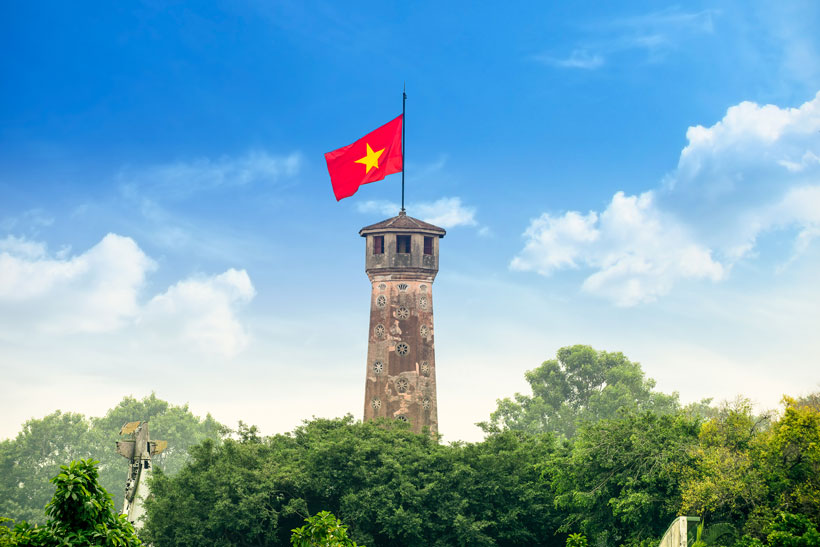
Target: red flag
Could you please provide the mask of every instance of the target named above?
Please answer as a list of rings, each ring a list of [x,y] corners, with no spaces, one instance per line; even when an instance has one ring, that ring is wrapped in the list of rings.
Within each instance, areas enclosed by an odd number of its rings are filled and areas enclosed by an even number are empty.
[[[402,171],[402,134],[403,114],[349,145],[325,154],[327,166],[334,192],[337,201],[353,195],[358,189],[360,185],[381,180],[388,175]]]

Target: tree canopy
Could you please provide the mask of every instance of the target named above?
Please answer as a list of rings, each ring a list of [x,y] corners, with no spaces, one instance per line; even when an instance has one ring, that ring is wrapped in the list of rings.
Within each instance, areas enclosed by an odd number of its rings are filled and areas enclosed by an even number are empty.
[[[437,437],[412,433],[406,423],[385,420],[362,423],[350,417],[307,421],[292,432],[265,437],[254,427],[241,423],[233,436],[209,417],[200,421],[184,407],[174,407],[153,397],[138,401],[129,398],[101,419],[60,412],[29,422],[16,440],[0,443],[0,515],[32,514],[38,498],[48,492],[43,469],[59,465],[60,459],[97,448],[113,463],[126,462],[111,450],[120,424],[149,416],[154,433],[189,449],[190,456],[172,452],[173,459],[155,470],[142,539],[155,546],[269,546],[290,544],[294,536],[302,544],[342,543],[378,546],[527,546],[548,545],[654,547],[673,518],[681,514],[701,517],[697,547],[814,547],[820,544],[820,393],[783,401],[782,411],[757,414],[744,398],[714,407],[703,401],[681,409],[676,396],[655,392],[639,366],[619,353],[598,352],[586,346],[572,346],[527,375],[534,392],[499,407],[485,427],[487,434],[483,442],[442,444]],[[36,529],[20,524],[14,532],[0,525],[0,547],[17,532],[44,533],[51,524]],[[116,489],[121,492],[122,471],[112,476]],[[94,436],[114,429],[111,440]],[[99,464],[101,481],[106,464]]]
[[[157,472],[147,510],[146,539],[156,545],[284,545],[303,518],[328,510],[348,524],[352,540],[369,545],[546,545],[552,542],[557,520],[551,492],[543,487],[539,464],[555,450],[555,441],[550,435],[532,436],[514,432],[499,433],[483,443],[443,445],[430,436],[413,434],[403,422],[356,422],[349,416],[342,419],[309,421],[289,434],[260,438],[246,427],[239,440],[227,440],[220,447],[208,441],[192,450],[192,460],[174,478]]]
[[[646,378],[639,364],[630,361],[620,352],[610,353],[582,345],[559,348],[556,358],[544,362],[537,368],[526,372],[525,377],[532,390],[532,395],[516,393],[513,399],[507,398],[497,400],[497,409],[490,415],[490,421],[478,424],[487,432],[500,429],[511,429],[534,433],[550,432],[564,438],[572,437],[581,424],[614,417],[620,412],[648,410],[657,413],[673,413],[680,407],[677,394],[668,395],[654,390],[655,381]]]
[[[155,465],[172,474],[179,470],[187,460],[189,447],[209,438],[220,440],[226,436],[229,430],[208,415],[204,418],[195,417],[186,406],[171,405],[152,394],[140,400],[128,396],[103,416],[88,418],[80,414],[57,411],[42,418],[28,420],[16,438],[0,442],[0,515],[19,521],[44,522],[43,508],[52,496],[54,488],[48,481],[59,469],[61,463],[86,458],[93,458],[100,461],[98,468],[101,485],[112,494],[115,507],[122,508],[128,461],[115,453],[115,442],[120,439],[119,432],[121,425],[131,421],[149,421],[153,438],[168,440],[168,449],[155,459]]]
[[[61,465],[59,474],[49,481],[55,485],[55,494],[46,507],[47,521],[42,525],[31,525],[24,521],[15,526],[13,530],[4,529],[0,534],[0,545],[23,547],[135,547],[142,545],[133,527],[123,515],[117,515],[110,494],[99,484],[97,462],[90,459],[73,461],[68,465]]]

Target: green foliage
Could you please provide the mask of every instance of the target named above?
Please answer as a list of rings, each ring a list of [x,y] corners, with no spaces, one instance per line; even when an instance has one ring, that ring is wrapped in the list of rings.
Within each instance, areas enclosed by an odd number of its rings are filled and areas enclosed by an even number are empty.
[[[157,546],[170,545],[284,545],[290,540],[290,531],[299,526],[307,515],[327,509],[347,523],[350,539],[369,545],[413,546],[420,545],[547,545],[553,543],[557,520],[551,493],[540,481],[539,463],[553,454],[556,445],[550,436],[531,436],[512,431],[493,436],[483,443],[442,445],[428,435],[413,434],[403,422],[355,422],[349,417],[333,420],[317,419],[306,423],[291,434],[261,438],[246,427],[240,441],[228,440],[221,446],[208,442],[192,450],[192,459],[176,477],[155,473],[152,489],[153,499],[147,501],[146,539]]]
[[[710,547],[729,546],[734,545],[738,538],[738,529],[732,523],[726,522],[716,522],[709,525],[702,533],[701,539],[706,546]],[[703,522],[700,523],[699,530],[703,530]]]
[[[358,547],[356,543],[347,536],[347,528],[331,513],[327,511],[323,511],[305,519],[306,525],[292,530],[291,544],[296,547]]]
[[[587,424],[580,429],[572,443],[568,443],[558,457],[544,463],[544,479],[555,492],[557,506],[565,514],[560,530],[580,529],[595,541],[604,536],[609,543],[635,545],[647,538],[659,538],[674,517],[680,503],[680,472],[692,461],[688,451],[696,444],[699,427],[698,420],[684,413],[660,415],[647,411],[625,415],[618,419],[603,420]]]
[[[43,508],[55,490],[48,479],[58,472],[60,462],[93,457],[101,462],[99,466],[100,481],[104,488],[113,493],[115,507],[122,507],[128,462],[115,452],[115,442],[120,439],[119,432],[121,426],[130,421],[149,421],[152,438],[168,440],[168,449],[153,462],[168,473],[174,473],[182,467],[187,459],[187,448],[208,438],[222,439],[229,431],[209,415],[203,419],[194,416],[186,405],[176,406],[160,400],[153,394],[140,400],[128,396],[102,418],[87,418],[81,414],[56,412],[42,418],[27,421],[15,439],[0,442],[0,514],[18,521],[44,522]]]
[[[782,417],[772,423],[768,416],[754,416],[750,403],[742,399],[721,408],[716,416],[702,425],[698,445],[693,451],[693,464],[683,470],[681,511],[730,522],[741,523],[746,534],[739,544],[778,540],[776,535],[766,540],[780,514],[795,514],[807,519],[815,528],[820,520],[820,406],[784,397],[785,408]],[[817,399],[810,396],[809,401]]]
[[[526,378],[532,389],[532,395],[515,394],[514,399],[506,398],[497,401],[497,408],[491,415],[490,421],[477,424],[487,432],[510,429],[535,433],[552,432],[560,437],[571,438],[582,423],[617,417],[619,412],[648,410],[658,413],[671,413],[678,409],[678,396],[653,391],[654,380],[646,379],[639,364],[631,362],[621,353],[599,352],[588,346],[578,345],[558,349],[557,359],[545,361],[541,366],[526,373]]]
[[[587,547],[588,543],[587,538],[583,535],[579,533],[573,533],[568,536],[566,542],[566,547]]]
[[[772,522],[768,527],[767,542],[770,547],[816,547],[820,545],[820,534],[813,523],[804,515],[781,512]]]
[[[0,517],[0,547],[11,547],[16,544],[16,540],[10,526],[13,525],[13,521],[10,518]]]
[[[715,417],[703,423],[699,435],[699,441],[692,453],[694,457],[692,465],[684,470],[682,481],[682,513],[695,514],[714,520],[736,522],[760,506],[767,494],[764,478],[764,470],[760,468],[759,436],[764,433],[768,424],[768,417],[757,417],[753,415],[751,403],[745,399],[739,399],[731,404],[722,404]]]
[[[734,546],[738,538],[737,528],[730,523],[725,522],[712,524],[705,528],[705,522],[701,521],[697,526],[694,543],[690,547],[721,547]]]
[[[434,436],[413,434],[406,423],[390,421],[356,422],[351,418],[310,420],[290,433],[263,438],[256,427],[240,423],[235,439],[225,439],[226,429],[208,416],[204,421],[153,396],[138,401],[129,397],[101,419],[59,412],[27,423],[16,439],[0,443],[0,514],[35,519],[56,487],[46,525],[19,524],[12,529],[0,518],[0,546],[54,545],[59,532],[66,545],[130,545],[129,530],[113,513],[110,497],[94,484],[111,482],[120,502],[126,461],[113,451],[122,423],[150,419],[152,437],[169,441],[169,449],[156,463],[143,534],[152,545],[203,547],[346,544],[363,543],[372,546],[535,546],[540,545],[597,546],[653,547],[675,515],[699,516],[714,524],[698,528],[697,547],[820,547],[820,394],[785,401],[781,416],[756,416],[745,399],[713,408],[707,399],[680,409],[676,397],[655,393],[639,367],[618,353],[597,352],[586,346],[572,346],[527,375],[534,394],[500,401],[483,442],[442,445]],[[45,478],[67,454],[73,459],[98,452],[103,460],[99,467],[80,461],[62,470],[50,488]]]
[[[61,472],[50,481],[56,486],[54,496],[46,506],[47,522],[43,525],[30,525],[24,521],[17,525],[13,530],[0,533],[0,545],[25,547],[29,546],[50,547],[89,547],[94,546],[117,547],[137,547],[142,544],[138,538],[133,527],[124,516],[116,513],[110,496],[99,483],[97,461],[89,459],[70,462],[68,466],[60,466]]]
[[[80,414],[57,412],[38,420],[32,419],[25,423],[17,439],[0,441],[0,514],[18,521],[41,522],[45,520],[43,509],[55,490],[48,480],[59,471],[59,463],[92,456],[93,445],[90,441],[90,423]]]
[[[556,434],[533,433],[545,428],[501,428],[498,422],[486,428],[491,432],[482,443],[442,445],[428,435],[413,435],[405,424],[390,422],[355,423],[351,418],[309,421],[290,434],[262,438],[255,428],[240,424],[238,439],[219,445],[207,441],[192,451],[192,459],[175,478],[157,472],[148,509],[147,537],[156,545],[283,545],[307,515],[327,509],[347,523],[349,539],[369,545],[549,545],[589,538],[590,544],[653,547],[681,508],[717,523],[701,529],[698,541],[705,546],[757,546],[812,541],[817,524],[819,424],[817,406],[789,400],[781,419],[753,415],[751,405],[743,399],[715,408],[704,401],[678,410],[675,397],[666,398],[667,404],[651,404],[651,391],[638,398],[652,408],[643,410],[638,402],[611,413],[600,411],[612,395],[601,398],[593,393],[579,395],[592,381],[570,382],[574,425]],[[610,368],[635,372],[637,366],[613,354],[599,354],[578,346],[558,352],[568,370],[588,370],[579,376],[589,378],[590,356],[619,364]],[[810,525],[782,530],[775,524],[781,512],[802,516]],[[643,381],[639,373],[620,375]],[[599,394],[612,385],[607,379]]]
[[[802,405],[787,396],[783,401],[786,406],[783,417],[774,425],[763,449],[763,455],[770,492],[776,496],[776,508],[787,513],[799,513],[807,516],[817,525],[820,521],[820,408],[810,405]]]

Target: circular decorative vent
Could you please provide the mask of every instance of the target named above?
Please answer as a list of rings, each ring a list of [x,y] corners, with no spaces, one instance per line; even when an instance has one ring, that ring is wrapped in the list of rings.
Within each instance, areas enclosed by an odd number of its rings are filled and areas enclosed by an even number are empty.
[[[375,334],[377,338],[383,338],[385,333],[385,328],[383,325],[379,324],[375,326]]]
[[[429,376],[430,372],[430,365],[428,361],[422,361],[420,368],[421,372],[424,376]]]
[[[406,319],[409,317],[410,313],[409,309],[406,307],[402,306],[397,310],[396,315],[399,319]]]
[[[427,290],[427,286],[423,284],[419,286],[419,290],[421,291],[425,291]]]
[[[380,308],[384,308],[386,304],[386,297],[383,295],[379,295],[376,300],[376,306]]]
[[[383,363],[380,361],[375,361],[373,365],[373,370],[376,375],[381,374],[383,370]]]
[[[431,400],[428,398],[424,398],[422,401],[422,405],[423,409],[430,409],[431,405]]]
[[[374,398],[371,402],[371,407],[375,410],[379,409],[381,407],[381,403],[380,399],[376,398]]]
[[[419,299],[419,305],[422,310],[427,309],[428,301],[426,296],[422,295]]]
[[[409,347],[407,343],[401,342],[396,345],[396,351],[399,355],[403,356],[406,355],[409,351]]]
[[[409,419],[404,415],[398,415],[396,418],[397,421],[408,422],[409,422]]]
[[[429,334],[429,329],[426,325],[422,325],[420,328],[420,333],[423,338],[426,338]]]
[[[386,288],[387,287],[385,283],[380,283],[378,286],[379,290],[385,290]]]
[[[408,284],[404,283],[400,283],[396,286],[398,287],[399,291],[404,292],[408,289]]]
[[[400,393],[405,393],[409,387],[409,383],[407,379],[403,377],[399,377],[395,382],[397,391]]]

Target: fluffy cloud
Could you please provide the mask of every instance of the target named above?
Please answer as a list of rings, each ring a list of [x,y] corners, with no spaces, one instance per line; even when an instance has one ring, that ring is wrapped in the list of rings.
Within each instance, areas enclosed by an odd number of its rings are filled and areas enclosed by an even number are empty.
[[[668,176],[659,195],[659,206],[672,211],[685,218],[697,229],[699,239],[723,255],[729,263],[739,260],[754,250],[758,236],[769,230],[791,228],[804,232],[816,229],[818,220],[795,195],[811,198],[813,189],[820,187],[820,163],[812,159],[820,155],[820,92],[816,97],[797,108],[788,108],[744,102],[729,108],[724,118],[710,127],[696,126],[687,131],[688,144],[682,151],[677,169]]]
[[[179,345],[228,356],[234,355],[246,345],[248,336],[238,318],[239,307],[254,298],[255,292],[246,271],[232,269],[215,276],[186,279],[178,282],[164,292],[146,300],[142,294],[146,278],[157,266],[131,238],[109,234],[86,252],[74,256],[50,255],[44,244],[10,236],[0,240],[0,318],[5,330],[21,329],[27,332],[42,332],[57,336],[79,333],[127,333],[129,340],[144,339],[154,344]]]
[[[238,307],[252,299],[256,295],[248,274],[243,270],[230,269],[222,274],[206,278],[182,280],[164,292],[152,298],[145,307],[140,323],[157,337],[183,342],[193,347],[198,347],[227,356],[234,356],[247,345],[248,336],[237,317]]]
[[[691,240],[683,227],[676,224],[673,219],[664,217],[654,206],[652,193],[648,192],[638,196],[625,196],[621,191],[614,195],[610,204],[601,214],[590,212],[585,215],[572,211],[557,217],[545,213],[531,223],[525,234],[527,241],[524,250],[510,263],[514,270],[532,270],[546,276],[558,269],[585,266],[598,270],[584,281],[583,290],[603,295],[622,307],[653,300],[664,293],[680,278],[707,278],[718,281],[725,274],[722,265],[713,260],[709,251]]]
[[[690,127],[687,133],[688,144],[681,153],[677,168],[666,176],[659,188],[634,197],[617,192],[603,213],[570,211],[559,215],[543,214],[532,222],[524,234],[526,242],[523,250],[511,262],[512,269],[535,271],[546,276],[559,269],[584,267],[593,270],[582,284],[583,289],[626,306],[657,299],[682,279],[724,280],[735,263],[751,254],[761,234],[775,231],[794,232],[794,258],[806,250],[820,231],[820,136],[820,94],[796,109],[744,102],[728,109],[723,119],[709,127]]]
[[[96,245],[81,255],[65,258],[48,256],[42,244],[9,237],[5,238],[0,255],[0,301],[6,320],[26,323],[30,318],[38,328],[51,332],[103,332],[117,329],[139,314],[138,294],[147,273],[154,268],[154,264],[131,239],[109,233]]]
[[[411,211],[413,216],[425,221],[444,228],[450,228],[458,226],[479,226],[475,218],[476,208],[464,205],[459,197],[445,197],[433,202],[424,202],[409,204],[406,208]],[[356,205],[359,212],[367,213],[376,212],[386,216],[394,216],[400,210],[400,205],[389,201],[370,200]]]

